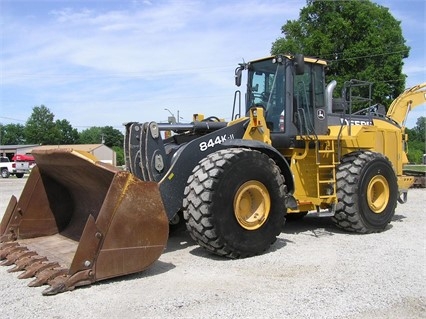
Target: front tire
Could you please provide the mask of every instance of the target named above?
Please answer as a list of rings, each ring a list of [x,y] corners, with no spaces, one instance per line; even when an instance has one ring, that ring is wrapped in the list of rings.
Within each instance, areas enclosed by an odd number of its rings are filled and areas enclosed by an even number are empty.
[[[285,221],[286,208],[285,206],[286,186],[280,170],[273,160],[261,152],[248,149],[232,148],[213,153],[204,158],[194,169],[185,189],[184,209],[183,211],[188,231],[193,239],[201,246],[215,254],[232,258],[242,258],[260,254],[269,248],[281,231]]]
[[[2,170],[1,168],[1,177],[3,178],[7,178],[11,175],[10,174],[7,168],[3,168]]]
[[[336,212],[333,219],[337,226],[346,230],[361,233],[366,233],[379,232],[384,230],[390,222],[394,215],[398,196],[398,188],[396,176],[391,164],[387,158],[381,154],[368,151],[361,151],[348,154],[342,160],[340,165],[338,166],[336,175],[337,181],[337,194],[338,202],[336,206]]]

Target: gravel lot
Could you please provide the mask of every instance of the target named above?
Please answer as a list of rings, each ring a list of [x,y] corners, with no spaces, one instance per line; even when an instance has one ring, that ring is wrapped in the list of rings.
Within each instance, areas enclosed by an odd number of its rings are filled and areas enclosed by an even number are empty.
[[[145,272],[102,282],[51,297],[44,297],[40,294],[44,287],[30,288],[26,286],[31,279],[19,280],[16,273],[7,273],[8,267],[0,267],[0,318],[218,318],[399,318],[426,318],[425,241],[426,236],[425,189],[414,189],[409,192],[409,203],[398,206],[395,217],[388,230],[380,234],[360,235],[344,233],[337,229],[329,219],[308,215],[304,220],[287,224],[285,230],[270,250],[263,255],[243,260],[228,260],[210,255],[193,243],[185,231],[177,232],[170,237],[166,251],[154,265]],[[11,194],[19,195],[25,180],[12,177],[8,179],[0,179],[0,216],[2,216]]]

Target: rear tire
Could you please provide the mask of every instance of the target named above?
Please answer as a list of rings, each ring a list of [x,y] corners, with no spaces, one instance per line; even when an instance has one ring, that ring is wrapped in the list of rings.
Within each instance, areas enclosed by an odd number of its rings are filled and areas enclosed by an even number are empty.
[[[336,212],[333,219],[337,226],[346,230],[361,233],[366,233],[379,232],[384,230],[390,222],[394,215],[398,196],[398,188],[396,176],[391,164],[388,159],[381,154],[368,151],[361,151],[348,154],[342,160],[337,169],[337,194],[338,202],[336,206]]]
[[[22,178],[24,175],[24,173],[17,173],[15,174],[17,178]]]
[[[3,168],[2,170],[1,168],[1,177],[3,178],[7,178],[11,175],[10,174],[7,168]]]
[[[248,149],[233,148],[219,151],[209,155],[198,163],[188,181],[185,190],[184,208],[183,212],[187,228],[193,239],[201,246],[215,254],[232,258],[243,258],[259,254],[268,249],[282,230],[285,220],[286,209],[285,204],[286,186],[280,170],[273,160],[261,152]]]

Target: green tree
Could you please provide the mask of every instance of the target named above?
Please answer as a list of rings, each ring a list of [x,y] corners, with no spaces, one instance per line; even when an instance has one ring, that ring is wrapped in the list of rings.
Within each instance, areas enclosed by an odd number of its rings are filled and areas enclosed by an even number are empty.
[[[100,127],[91,127],[89,128],[84,130],[79,133],[79,142],[83,144],[98,144],[102,143],[102,128]]]
[[[56,120],[55,124],[60,134],[60,139],[59,143],[62,144],[77,144],[79,141],[79,134],[77,130],[78,129],[73,128],[69,122],[70,121],[68,121],[64,119],[62,120]]]
[[[118,130],[110,126],[106,126],[104,127],[92,127],[81,132],[79,138],[80,143],[89,144],[97,144],[102,143],[109,147],[116,146],[122,148],[124,141],[124,135]]]
[[[24,131],[25,137],[27,143],[38,144],[60,144],[60,132],[55,124],[54,119],[54,115],[46,106],[42,105],[40,106],[35,106],[32,113],[26,123]]]
[[[415,139],[421,141],[421,142],[425,142],[426,134],[426,117],[422,116],[421,116],[417,119],[416,124],[416,125],[413,129],[413,130],[415,134]]]
[[[406,128],[406,132],[408,135],[408,158],[410,162],[417,163],[421,163],[423,155],[426,153],[426,117],[421,116],[417,119],[415,128],[411,129]]]
[[[113,146],[112,148],[116,153],[116,162],[117,166],[120,166],[125,164],[124,153],[123,147]]]
[[[0,144],[5,145],[13,145],[22,144],[26,142],[25,140],[24,131],[24,126],[21,124],[8,124],[4,125],[0,124]]]
[[[307,4],[300,12],[299,19],[287,21],[282,27],[283,37],[276,40],[273,44],[271,50],[272,54],[285,53],[302,53],[308,56],[323,58],[329,60],[329,69],[327,73],[327,81],[336,80],[338,84],[335,92],[340,92],[345,81],[354,79],[373,82],[373,101],[388,105],[404,90],[406,76],[402,73],[403,59],[408,57],[410,48],[406,46],[402,33],[400,22],[393,17],[387,8],[376,4],[368,0],[334,1],[323,1],[307,0]]]
[[[111,126],[106,126],[102,128],[102,131],[104,139],[104,144],[110,147],[116,147],[123,148],[124,140],[124,136],[119,130],[115,129]]]

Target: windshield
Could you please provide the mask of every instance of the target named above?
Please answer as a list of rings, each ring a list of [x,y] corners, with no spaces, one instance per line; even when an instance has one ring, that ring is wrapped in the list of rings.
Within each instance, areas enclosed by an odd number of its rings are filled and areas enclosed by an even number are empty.
[[[279,125],[284,116],[285,102],[285,65],[278,63],[273,63],[272,59],[251,63],[250,63],[248,77],[249,75],[248,92],[247,111],[252,107],[263,107],[265,110],[266,118],[269,128],[274,131],[283,131],[284,127]]]

